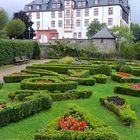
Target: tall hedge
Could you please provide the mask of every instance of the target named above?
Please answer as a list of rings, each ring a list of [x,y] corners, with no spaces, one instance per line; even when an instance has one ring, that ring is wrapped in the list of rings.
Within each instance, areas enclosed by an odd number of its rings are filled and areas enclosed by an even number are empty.
[[[18,40],[12,40],[0,39],[0,65],[10,64],[14,63],[14,58],[17,56],[23,56],[23,55],[28,57],[29,58],[34,58],[33,53],[34,55],[35,48],[34,50],[35,46],[36,43],[32,41]]]

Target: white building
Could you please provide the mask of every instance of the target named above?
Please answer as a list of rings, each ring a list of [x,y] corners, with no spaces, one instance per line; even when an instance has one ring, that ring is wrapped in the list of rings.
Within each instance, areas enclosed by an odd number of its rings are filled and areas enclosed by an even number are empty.
[[[50,39],[54,38],[58,38],[60,39],[65,38],[69,38],[86,39],[87,38],[86,34],[88,25],[94,20],[98,20],[101,23],[106,23],[108,27],[126,25],[124,26],[129,26],[130,24],[130,8],[128,4],[128,0],[35,0],[29,4],[25,5],[24,11],[28,14],[33,22],[34,22],[33,27],[36,31],[37,35],[37,39],[44,43],[49,41]]]

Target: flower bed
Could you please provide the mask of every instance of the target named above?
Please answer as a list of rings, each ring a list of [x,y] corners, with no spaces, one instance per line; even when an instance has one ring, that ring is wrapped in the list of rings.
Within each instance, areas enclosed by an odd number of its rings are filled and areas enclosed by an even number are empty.
[[[17,90],[19,91],[12,92],[8,94],[8,96],[13,102],[13,100],[22,101],[26,100],[26,97],[36,95],[43,95],[47,94],[51,96],[54,102],[55,101],[69,100],[78,99],[84,99],[88,98],[92,95],[92,91],[88,90],[81,91],[79,90],[74,90],[68,91],[64,93],[54,92],[56,93],[50,93],[46,90]]]
[[[114,92],[120,94],[128,95],[140,97],[140,83],[136,84],[128,84],[117,86],[114,88]]]
[[[74,70],[68,70],[67,74],[72,77],[79,77],[84,78],[89,77],[89,70],[84,70],[76,69]]]
[[[64,92],[65,91],[69,90],[76,89],[78,85],[78,83],[73,81],[64,81],[60,79],[58,78],[60,77],[47,76],[49,77],[36,78],[32,78],[26,79],[21,82],[21,87],[22,89],[37,90],[47,90],[53,92],[57,90]]]
[[[95,78],[97,83],[101,83],[105,84],[107,81],[107,76],[103,74],[97,74],[92,76],[94,77],[92,78]]]
[[[43,129],[38,131],[35,135],[35,140],[47,140],[51,139],[60,140],[64,139],[67,140],[73,140],[71,139],[78,140],[100,140],[118,140],[119,138],[117,133],[110,127],[100,120],[88,114],[76,106],[71,106],[73,107],[69,107],[68,111],[61,117],[51,123],[47,127]]]
[[[25,72],[17,72],[19,73],[15,73],[4,76],[3,79],[5,83],[13,83],[20,82],[24,79],[33,77],[37,77],[41,76],[38,74],[29,74]]]
[[[129,126],[133,126],[135,123],[136,119],[136,115],[134,111],[132,111],[131,106],[126,100],[120,97],[116,96],[111,96],[113,97],[102,98],[101,97],[100,102],[111,111],[115,113],[120,119],[123,123],[124,125]]]

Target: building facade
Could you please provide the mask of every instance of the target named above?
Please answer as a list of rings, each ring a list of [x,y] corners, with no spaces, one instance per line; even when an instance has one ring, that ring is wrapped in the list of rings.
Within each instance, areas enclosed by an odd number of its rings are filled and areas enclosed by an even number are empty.
[[[109,28],[113,26],[122,26],[120,25],[129,26],[130,24],[130,8],[128,4],[128,0],[35,0],[29,4],[25,5],[24,11],[28,14],[33,22],[34,22],[33,27],[36,31],[37,35],[39,33],[36,38],[41,41],[39,42],[45,43],[45,41],[49,41],[47,34],[50,34],[48,33],[44,34],[45,30],[47,32],[51,32],[51,34],[54,30],[54,36],[52,35],[50,36],[54,39],[72,38],[81,39],[85,39],[87,38],[86,34],[88,25],[94,20],[98,20],[101,23],[106,23]],[[42,34],[41,36],[41,32],[42,30]]]

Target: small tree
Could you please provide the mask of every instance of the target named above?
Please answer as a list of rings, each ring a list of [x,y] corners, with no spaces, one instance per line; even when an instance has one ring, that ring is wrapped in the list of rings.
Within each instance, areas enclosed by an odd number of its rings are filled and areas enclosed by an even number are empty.
[[[93,20],[95,21],[92,21],[89,25],[87,29],[87,33],[86,34],[88,38],[92,37],[92,36],[104,27],[106,27],[106,24],[104,23],[100,23],[99,21]]]
[[[13,37],[15,37],[16,38],[24,32],[26,28],[24,23],[19,19],[15,19],[10,21],[6,24],[6,25],[5,29],[7,33],[10,38]]]

